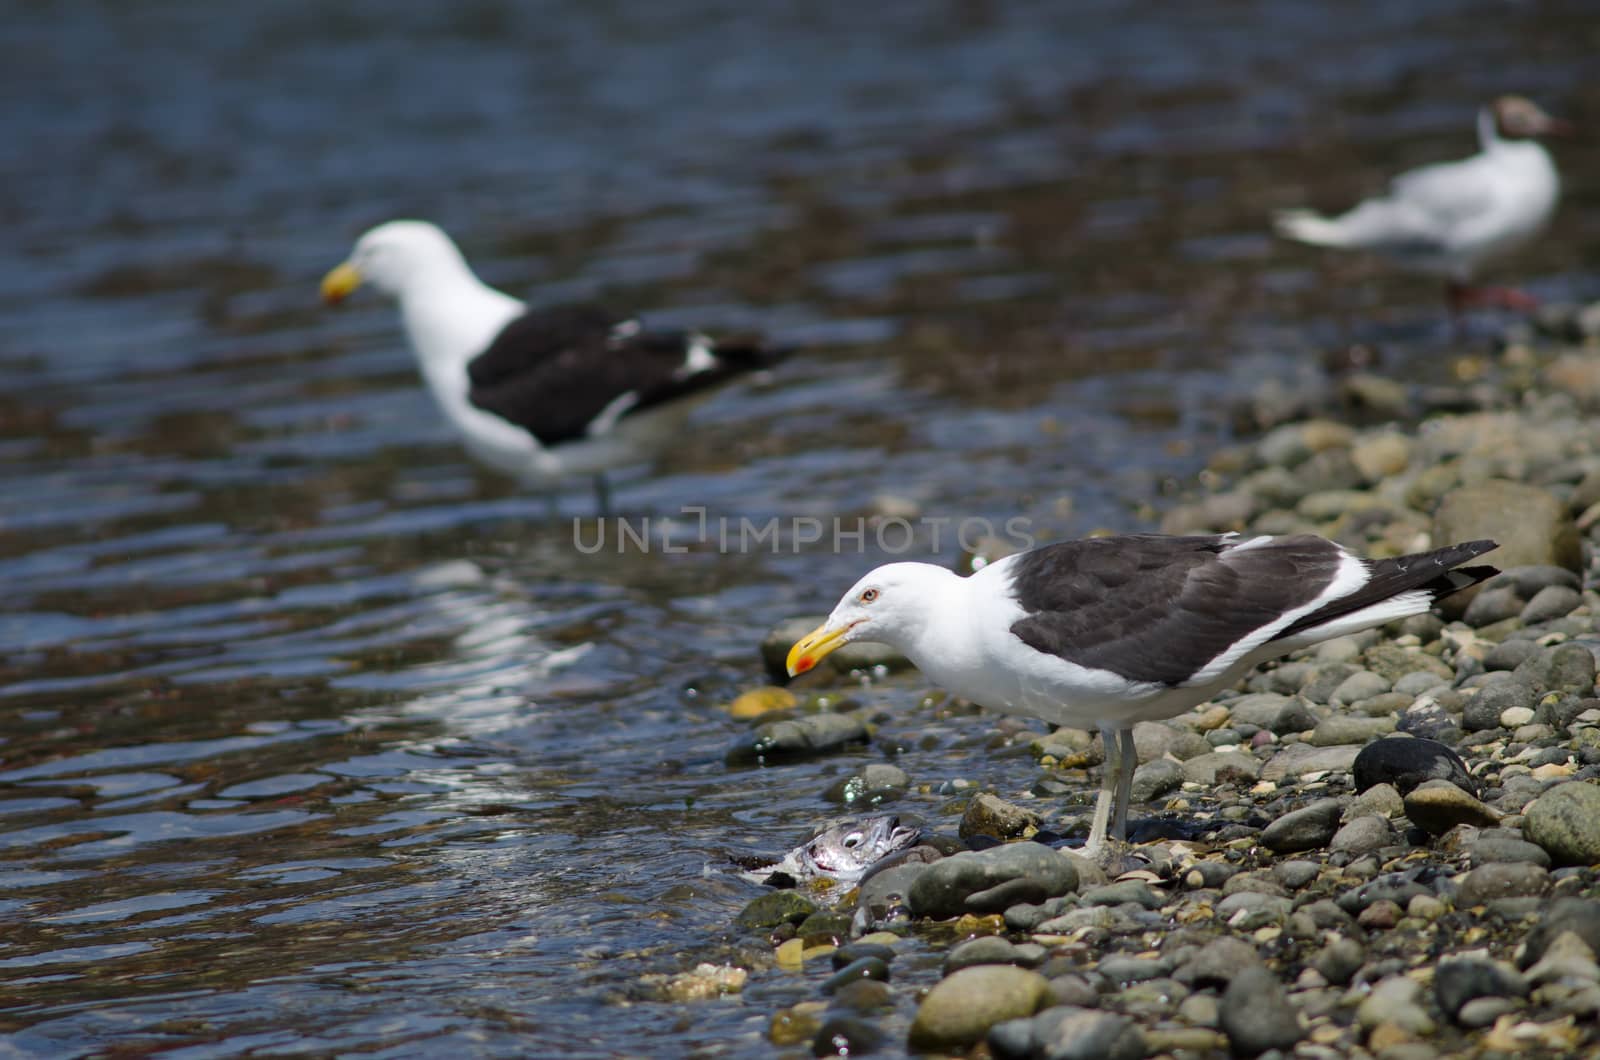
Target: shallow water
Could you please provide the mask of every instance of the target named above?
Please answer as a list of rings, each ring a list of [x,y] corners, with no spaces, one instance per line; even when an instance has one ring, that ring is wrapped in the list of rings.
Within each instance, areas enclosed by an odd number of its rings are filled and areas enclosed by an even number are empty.
[[[241,17],[190,4],[40,3],[11,14],[0,48],[6,115],[0,341],[0,1055],[542,1052],[576,1056],[755,1054],[774,1008],[815,994],[815,978],[758,968],[741,998],[686,1007],[664,1003],[650,977],[728,958],[733,914],[760,889],[727,873],[729,851],[787,849],[832,808],[821,792],[854,767],[893,755],[920,788],[898,804],[948,827],[973,784],[1017,798],[1038,773],[997,722],[921,703],[915,678],[865,698],[880,731],[872,744],[806,764],[734,769],[722,756],[743,729],[719,705],[763,679],[755,643],[776,620],[822,610],[899,535],[881,522],[832,549],[831,525],[895,511],[948,523],[936,548],[927,523],[910,553],[952,562],[954,529],[1021,523],[1037,539],[1147,525],[1167,492],[1228,436],[1230,404],[1267,376],[1297,384],[1327,347],[1372,341],[1410,373],[1431,374],[1450,342],[1432,286],[1277,246],[1264,232],[1274,206],[1345,203],[1400,166],[1469,152],[1472,106],[1513,87],[1594,125],[1600,90],[1581,78],[1598,42],[1583,5],[1201,3],[1156,20],[1130,2],[824,5],[770,12],[760,5],[291,3]],[[655,476],[622,475],[617,504],[648,545],[584,553],[601,529],[582,485],[549,504],[472,467],[428,405],[388,307],[367,296],[334,313],[315,304],[316,280],[366,225],[397,215],[428,215],[456,234],[487,279],[544,301],[601,294],[664,322],[765,330],[809,348],[769,378],[713,399]],[[1555,233],[1507,269],[1548,299],[1600,294],[1595,146],[1560,148],[1570,192]],[[729,554],[717,538],[775,520],[783,535]]]

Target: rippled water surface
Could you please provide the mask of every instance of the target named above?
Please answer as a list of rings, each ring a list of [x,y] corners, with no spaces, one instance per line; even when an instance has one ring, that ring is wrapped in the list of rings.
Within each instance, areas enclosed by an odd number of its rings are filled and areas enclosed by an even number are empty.
[[[815,978],[758,965],[741,997],[689,1006],[663,1002],[657,980],[706,959],[739,959],[730,920],[760,889],[728,874],[730,852],[787,849],[832,808],[821,793],[847,771],[894,754],[918,786],[900,805],[949,826],[960,781],[1018,795],[1037,772],[985,719],[920,706],[914,678],[866,698],[878,739],[822,761],[758,769],[723,762],[742,730],[720,706],[764,678],[755,645],[776,620],[823,610],[878,554],[796,541],[796,522],[888,514],[1024,523],[1039,538],[1148,526],[1166,491],[1227,436],[1231,403],[1266,376],[1297,385],[1330,345],[1373,341],[1418,373],[1450,342],[1433,287],[1275,245],[1264,230],[1273,207],[1348,202],[1400,166],[1468,153],[1474,104],[1514,87],[1593,127],[1600,117],[1592,64],[1600,31],[1583,4],[1203,2],[1161,11],[1137,3],[464,3],[102,4],[20,4],[0,37],[7,134],[0,142],[0,379],[0,1055],[550,1054],[757,1055],[774,1008],[815,994]],[[368,224],[410,214],[447,226],[490,281],[545,302],[591,295],[642,308],[657,322],[762,329],[807,348],[772,376],[713,399],[658,471],[618,478],[617,506],[650,544],[582,551],[602,530],[582,484],[550,503],[471,467],[418,385],[392,309],[369,295],[336,312],[315,303],[316,281]],[[1549,299],[1600,294],[1600,161],[1582,141],[1560,150],[1570,192],[1554,233],[1506,269]],[[716,531],[775,520],[785,536],[724,555]],[[949,563],[959,548],[924,532],[915,551]]]

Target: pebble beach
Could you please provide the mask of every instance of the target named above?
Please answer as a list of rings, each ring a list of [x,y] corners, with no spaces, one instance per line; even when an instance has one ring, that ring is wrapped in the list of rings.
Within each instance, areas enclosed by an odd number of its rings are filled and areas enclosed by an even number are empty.
[[[714,996],[739,988],[746,976],[788,976],[801,999],[772,1011],[768,1040],[785,1055],[890,1052],[1083,1059],[1213,1055],[1416,1058],[1586,1052],[1600,1044],[1600,702],[1595,689],[1600,642],[1592,547],[1600,517],[1600,357],[1592,332],[1596,311],[1557,307],[1510,331],[1491,353],[1458,359],[1451,383],[1411,384],[1370,371],[1328,377],[1322,390],[1291,396],[1265,389],[1238,414],[1261,428],[1251,439],[1219,452],[1160,518],[1163,532],[1319,533],[1376,558],[1452,541],[1494,537],[1500,576],[1433,613],[1324,643],[1256,671],[1236,688],[1171,721],[1139,724],[1130,855],[1108,873],[1056,837],[1083,837],[1103,752],[1097,735],[991,716],[930,691],[918,711],[969,713],[978,753],[1008,754],[1016,788],[962,793],[918,785],[914,749],[856,769],[830,791],[834,801],[925,810],[936,839],[926,855],[870,876],[858,891],[770,890],[753,898],[729,928],[732,950],[663,985],[673,997]],[[729,753],[748,762],[823,755],[875,738],[873,696],[920,682],[897,658],[849,649],[819,678],[749,691],[732,705],[752,726]],[[771,666],[810,615],[778,627],[762,650]]]

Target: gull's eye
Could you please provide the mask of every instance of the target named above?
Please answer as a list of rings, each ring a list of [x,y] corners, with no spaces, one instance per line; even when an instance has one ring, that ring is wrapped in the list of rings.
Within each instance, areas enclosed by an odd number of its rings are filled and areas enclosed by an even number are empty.
[[[861,603],[865,604],[869,604],[877,600],[880,594],[879,590],[875,588],[868,588],[861,593],[858,598]]]
[[[861,843],[863,836],[858,832],[852,832],[844,839],[843,844],[846,849],[853,849]]]

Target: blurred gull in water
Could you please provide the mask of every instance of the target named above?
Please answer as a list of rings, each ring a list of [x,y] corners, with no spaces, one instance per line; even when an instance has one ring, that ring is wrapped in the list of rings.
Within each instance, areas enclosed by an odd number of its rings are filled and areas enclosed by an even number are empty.
[[[1483,263],[1520,247],[1539,233],[1555,210],[1559,194],[1559,179],[1552,159],[1538,137],[1569,132],[1569,126],[1520,96],[1503,96],[1479,112],[1478,127],[1481,151],[1468,159],[1425,166],[1394,178],[1386,195],[1366,200],[1347,212],[1331,219],[1308,209],[1281,210],[1275,217],[1276,231],[1285,238],[1314,246],[1371,251],[1409,269],[1446,277],[1453,312],[1474,304],[1490,304],[1526,310],[1535,304],[1529,294],[1511,288],[1475,287],[1470,283]]]
[[[548,487],[565,474],[594,474],[602,511],[609,508],[602,473],[607,469],[640,462],[672,442],[694,403],[731,379],[774,364],[781,353],[760,343],[719,343],[695,331],[645,331],[637,321],[589,304],[536,310],[480,281],[452,240],[435,224],[401,219],[375,227],[359,238],[349,258],[328,273],[321,284],[324,300],[337,304],[365,281],[398,301],[405,331],[435,400],[470,452],[484,463],[536,487]]]

